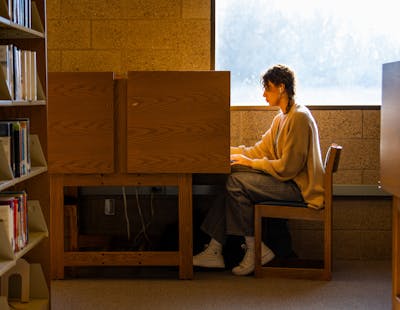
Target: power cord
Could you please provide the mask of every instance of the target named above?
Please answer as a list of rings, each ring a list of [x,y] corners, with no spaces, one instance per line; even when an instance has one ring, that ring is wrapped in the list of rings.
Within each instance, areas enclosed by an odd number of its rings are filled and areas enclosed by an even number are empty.
[[[142,236],[149,247],[151,245],[151,241],[147,234],[147,230],[151,223],[154,217],[154,193],[152,190],[150,193],[150,217],[147,223],[146,223],[144,215],[142,211],[142,207],[139,200],[139,193],[137,187],[135,187],[136,201],[139,217],[140,217],[141,229],[137,234],[133,242],[134,246],[139,246],[140,240]],[[130,222],[128,212],[126,192],[125,187],[122,187],[124,214],[126,223],[127,231],[127,237],[129,241],[131,239],[130,228]]]
[[[135,245],[138,241],[138,240],[141,236],[141,234],[150,246],[151,242],[147,234],[147,228],[150,224],[150,220],[146,225],[139,199],[139,194],[136,186],[135,190],[136,194],[136,198],[137,206],[138,211],[141,222],[142,229],[141,227],[141,229],[138,233],[134,241]],[[151,211],[153,214],[153,209],[151,205]]]
[[[127,237],[129,241],[130,239],[130,224],[128,214],[127,205],[127,201],[126,196],[125,187],[122,187],[123,201],[124,209],[124,213],[126,222],[127,232]]]

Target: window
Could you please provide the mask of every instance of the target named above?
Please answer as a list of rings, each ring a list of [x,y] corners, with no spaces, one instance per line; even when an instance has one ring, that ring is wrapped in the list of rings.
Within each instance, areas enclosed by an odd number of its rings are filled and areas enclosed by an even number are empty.
[[[367,1],[341,0],[331,1],[309,0],[215,0],[215,70],[231,70],[231,105],[265,105],[260,80],[262,72],[274,64],[281,63],[288,65],[295,71],[297,79],[296,97],[298,101],[308,105],[381,105],[382,64],[400,60],[400,22],[396,8],[396,0]]]

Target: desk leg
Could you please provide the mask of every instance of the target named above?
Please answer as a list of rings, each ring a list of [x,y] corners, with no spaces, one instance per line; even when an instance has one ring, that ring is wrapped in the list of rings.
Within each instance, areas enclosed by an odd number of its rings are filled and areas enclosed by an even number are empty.
[[[63,182],[63,175],[50,175],[50,233],[51,255],[51,279],[64,279],[64,215],[63,209],[64,205]]]
[[[193,279],[193,266],[192,261],[193,251],[192,210],[192,174],[184,174],[179,177],[179,279]]]
[[[400,310],[400,198],[393,195],[393,214],[392,237],[393,246],[392,251],[392,288],[393,292],[392,293],[392,308],[395,310]]]

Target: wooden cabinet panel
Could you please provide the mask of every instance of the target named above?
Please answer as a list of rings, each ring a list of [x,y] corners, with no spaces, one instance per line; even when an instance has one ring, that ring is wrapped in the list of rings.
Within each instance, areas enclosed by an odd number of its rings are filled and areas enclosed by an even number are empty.
[[[393,249],[392,254],[392,309],[400,309],[400,238],[399,212],[400,182],[400,164],[399,160],[400,148],[400,124],[399,120],[400,104],[400,62],[395,62],[383,64],[382,99],[381,118],[380,165],[380,171],[381,183],[384,189],[393,195],[393,214],[392,245]]]
[[[400,197],[400,163],[399,159],[400,149],[400,124],[399,120],[400,110],[400,62],[396,62],[392,63],[388,63],[383,65],[382,101],[381,114],[381,127],[380,166],[381,172],[380,170],[381,183],[384,189],[395,196]]]
[[[230,173],[229,159],[230,133],[230,72],[220,71],[173,72],[169,71],[128,72],[127,99],[127,171],[133,173]]]
[[[49,103],[48,114],[48,164],[50,173],[114,173],[114,86],[113,73],[109,72],[53,72],[48,74],[48,99]]]

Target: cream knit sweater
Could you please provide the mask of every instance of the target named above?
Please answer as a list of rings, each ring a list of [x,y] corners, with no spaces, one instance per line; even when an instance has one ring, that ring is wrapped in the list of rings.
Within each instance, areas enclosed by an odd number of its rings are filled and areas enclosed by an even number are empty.
[[[303,197],[309,207],[318,209],[323,207],[324,193],[323,183],[324,175],[324,170],[322,162],[319,140],[318,130],[315,121],[308,108],[302,105],[295,104],[286,115],[281,112],[273,119],[271,127],[254,146],[250,147],[240,146],[231,148],[231,154],[243,154],[252,159],[252,168],[263,170],[277,179],[283,181],[294,180],[300,189]]]

